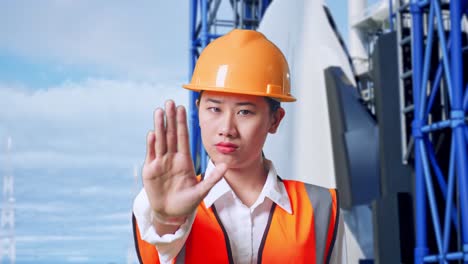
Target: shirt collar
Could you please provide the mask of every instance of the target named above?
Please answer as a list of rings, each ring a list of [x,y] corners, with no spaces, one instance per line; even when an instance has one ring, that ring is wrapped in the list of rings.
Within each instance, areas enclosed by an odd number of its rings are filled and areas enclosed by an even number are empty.
[[[288,213],[292,215],[292,211],[289,196],[284,185],[284,184],[278,176],[274,166],[271,161],[264,159],[269,169],[266,181],[260,194],[256,202],[251,206],[254,208],[263,202],[266,197],[273,201],[276,204]],[[211,207],[213,204],[225,194],[229,192],[234,194],[231,188],[227,182],[223,177],[219,182],[215,184],[204,199],[204,203],[207,208]],[[205,177],[209,177],[215,167],[215,166],[210,159],[205,173]]]
[[[229,192],[232,192],[231,188],[227,182],[223,177],[221,180],[216,183],[208,193],[204,200],[203,200],[206,207],[207,208],[211,207],[214,203],[218,199],[225,194]],[[204,175],[205,178],[209,178],[215,167],[211,160],[209,160],[207,168]]]

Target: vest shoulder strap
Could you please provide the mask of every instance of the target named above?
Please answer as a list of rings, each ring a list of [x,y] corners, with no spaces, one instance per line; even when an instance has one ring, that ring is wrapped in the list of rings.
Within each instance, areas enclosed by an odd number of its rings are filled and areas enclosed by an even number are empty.
[[[316,247],[317,259],[323,260],[323,263],[329,263],[333,248],[335,243],[339,220],[339,209],[338,194],[336,189],[329,189],[311,184],[305,184],[305,187],[314,212],[314,227],[316,239]],[[329,226],[326,230],[324,226]]]

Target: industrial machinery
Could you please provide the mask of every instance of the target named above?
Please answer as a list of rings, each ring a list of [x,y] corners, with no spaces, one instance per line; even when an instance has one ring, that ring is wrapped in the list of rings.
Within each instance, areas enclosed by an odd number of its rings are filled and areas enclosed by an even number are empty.
[[[290,64],[292,88],[299,100],[297,104],[285,106],[288,114],[280,133],[270,139],[276,144],[266,144],[265,155],[274,160],[282,177],[301,180],[328,187],[339,187],[347,229],[350,263],[468,263],[468,138],[467,117],[468,105],[467,54],[467,0],[381,0],[368,7],[366,0],[349,0],[349,32],[348,49],[336,28],[332,17],[322,1],[251,0],[247,1],[191,0],[190,36],[191,41],[190,76],[200,50],[213,39],[234,27],[256,29],[262,32],[282,50]],[[194,104],[197,94],[191,93],[191,148],[197,171],[204,171],[206,160],[197,126],[198,122]]]

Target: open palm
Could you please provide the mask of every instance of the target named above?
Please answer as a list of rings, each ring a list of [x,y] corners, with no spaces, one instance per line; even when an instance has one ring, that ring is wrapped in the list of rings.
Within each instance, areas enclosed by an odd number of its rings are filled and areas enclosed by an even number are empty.
[[[175,107],[175,103],[170,100],[166,102],[165,111],[160,108],[156,109],[154,113],[154,131],[149,132],[147,138],[147,153],[143,169],[142,175],[144,187],[153,210],[160,217],[169,219],[174,218],[185,217],[191,214],[213,186],[221,179],[226,170],[225,164],[219,164],[211,176],[203,181],[197,181],[190,153],[188,132],[185,108],[183,106]]]

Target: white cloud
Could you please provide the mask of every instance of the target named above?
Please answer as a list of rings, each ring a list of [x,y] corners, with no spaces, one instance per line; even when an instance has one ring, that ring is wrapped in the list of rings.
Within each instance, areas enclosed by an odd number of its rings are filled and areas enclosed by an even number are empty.
[[[131,195],[132,193],[132,189],[127,186],[122,186],[119,188],[110,188],[107,186],[100,186],[96,185],[94,186],[90,186],[79,189],[78,195],[82,196],[97,197],[103,198],[101,197],[108,197],[117,196],[125,194]],[[129,218],[129,214],[127,212],[127,219]]]
[[[137,3],[130,1],[94,1],[90,0],[78,1],[55,0],[39,1],[0,1],[0,48],[22,56],[38,58],[46,61],[59,62],[58,69],[62,65],[81,65],[103,70],[117,71],[118,75],[126,75],[152,77],[162,77],[176,72],[180,75],[186,73],[186,68],[181,69],[179,65],[187,65],[188,47],[188,1],[160,1],[144,0]]]
[[[109,236],[101,235],[95,236],[91,235],[81,236],[64,236],[58,235],[28,236],[24,236],[18,235],[16,236],[15,237],[16,241],[20,243],[39,243],[43,242],[64,241],[103,241],[115,239],[115,236]]]
[[[35,203],[16,203],[15,205],[15,209],[18,210],[26,211],[36,213],[49,213],[47,214],[63,211],[69,207],[64,203],[63,203],[51,201],[47,204]]]
[[[13,60],[19,59],[19,64],[31,65],[32,74],[19,66],[17,79],[0,80],[0,173],[4,160],[5,137],[11,135],[13,139],[12,162],[13,170],[32,169],[33,173],[17,173],[18,177],[24,175],[31,178],[23,181],[23,186],[15,179],[17,230],[16,236],[18,260],[28,260],[32,263],[50,259],[66,262],[95,262],[101,254],[107,258],[123,256],[131,238],[131,207],[124,213],[125,205],[109,206],[109,198],[127,196],[131,188],[114,186],[110,191],[98,185],[104,181],[98,176],[102,167],[130,169],[133,165],[140,165],[144,158],[146,133],[153,127],[153,110],[171,97],[179,104],[187,105],[188,93],[179,86],[186,81],[188,54],[188,1],[182,1],[97,1],[87,0],[77,1],[65,0],[19,1],[0,1],[0,55],[10,55]],[[67,169],[85,168],[84,175],[65,181],[56,180],[68,175]],[[34,74],[52,81],[36,87]],[[43,224],[40,229],[30,227],[31,215]],[[78,207],[76,201],[83,198],[97,202]],[[47,173],[56,169],[61,172],[34,178],[35,173]],[[39,196],[37,203],[20,203],[21,199],[32,201]],[[72,80],[53,87],[46,87],[67,79]],[[6,61],[6,68],[17,63]],[[99,200],[88,199],[99,195]],[[48,89],[33,90],[41,86]],[[8,69],[15,73],[16,69]]]
[[[153,128],[153,112],[155,108],[164,105],[165,100],[172,98],[179,104],[187,105],[188,99],[188,92],[181,88],[182,81],[175,81],[165,84],[157,84],[146,82],[103,80],[90,79],[80,83],[68,83],[45,90],[38,90],[33,92],[0,85],[0,104],[4,110],[0,112],[0,118],[4,136],[11,135],[13,139],[12,159],[14,167],[27,168],[59,168],[107,166],[128,168],[134,164],[140,164],[145,154],[145,141],[147,132]],[[0,145],[3,150],[6,140],[2,139]]]
[[[100,216],[98,215],[97,217],[98,219],[116,221],[129,221],[131,218],[131,210],[127,211],[108,214]]]
[[[132,227],[133,226],[129,223],[125,224],[104,224],[97,226],[84,226],[77,228],[77,231],[82,232],[86,232],[101,233],[101,232],[109,234],[131,234]],[[130,221],[131,217],[126,220]]]
[[[80,151],[78,146],[84,141],[75,135],[65,139],[72,150],[69,152],[65,149],[58,151],[51,151],[47,149],[41,149],[30,151],[29,150],[19,151],[13,154],[12,162],[14,167],[23,169],[42,168],[67,169],[68,168],[99,168],[108,167],[124,169],[128,168],[133,162],[142,159],[144,156],[144,149],[142,149],[142,154],[138,154],[130,155],[127,153],[116,154],[112,153],[105,153],[105,150],[98,154],[92,153],[87,153],[79,154],[73,151],[75,150]],[[57,147],[64,148],[63,144],[53,144],[49,147],[53,148]],[[128,152],[135,152],[134,149],[129,149]]]
[[[80,83],[73,83],[67,82],[59,86],[50,88],[46,90],[39,90],[32,92],[23,92],[24,90],[17,89],[9,87],[0,86],[0,94],[3,108],[7,110],[1,115],[8,119],[29,118],[27,119],[46,118],[46,120],[64,122],[62,121],[74,120],[86,118],[88,122],[95,122],[102,123],[104,117],[113,118],[128,117],[148,109],[152,112],[154,107],[162,104],[164,100],[172,96],[182,96],[185,90],[181,88],[182,81],[165,84],[156,84],[145,82],[121,81],[109,80],[89,79]]]
[[[71,257],[67,257],[66,261],[68,262],[75,263],[89,263],[89,257],[85,256],[69,256]]]
[[[89,257],[85,256],[71,256],[67,257],[66,261],[74,263],[88,263],[90,259]]]

